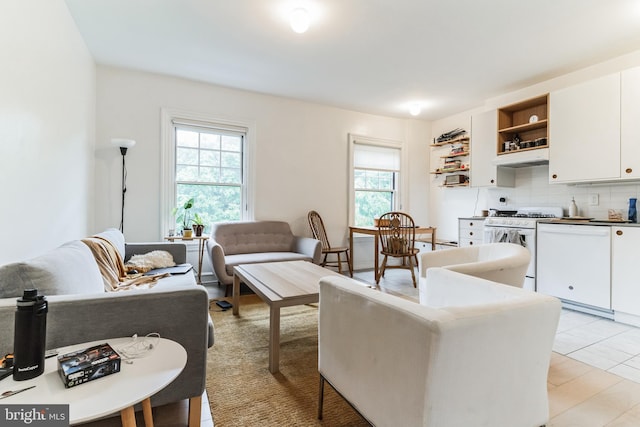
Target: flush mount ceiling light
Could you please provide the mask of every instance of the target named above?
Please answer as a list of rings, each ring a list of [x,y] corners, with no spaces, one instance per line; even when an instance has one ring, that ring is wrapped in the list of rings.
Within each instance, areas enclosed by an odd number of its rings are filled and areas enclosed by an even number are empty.
[[[421,105],[416,103],[409,106],[409,113],[413,116],[418,116],[421,112],[422,107],[421,106]]]
[[[290,15],[290,24],[293,31],[297,33],[303,33],[307,31],[309,27],[310,23],[310,15],[307,9],[299,7],[293,10]]]

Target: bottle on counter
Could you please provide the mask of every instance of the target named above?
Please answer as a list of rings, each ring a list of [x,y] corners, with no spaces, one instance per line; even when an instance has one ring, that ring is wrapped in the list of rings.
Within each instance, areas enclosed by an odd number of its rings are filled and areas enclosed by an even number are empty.
[[[13,380],[20,381],[35,378],[43,373],[45,364],[46,319],[48,310],[48,305],[44,296],[38,294],[36,289],[29,289],[23,291],[23,296],[17,300],[17,309],[15,315],[14,344],[14,361]]]
[[[637,223],[637,212],[636,205],[637,199],[635,198],[630,198],[629,201],[628,220],[633,223]]]
[[[578,215],[578,208],[575,202],[575,200],[572,196],[572,200],[569,207],[569,217],[577,217]]]

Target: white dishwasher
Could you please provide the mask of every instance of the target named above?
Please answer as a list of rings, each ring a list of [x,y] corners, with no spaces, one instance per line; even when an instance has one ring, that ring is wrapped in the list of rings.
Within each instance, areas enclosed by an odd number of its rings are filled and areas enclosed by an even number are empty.
[[[537,292],[559,297],[567,306],[576,305],[578,310],[582,305],[586,309],[593,308],[607,312],[611,312],[611,228],[607,226],[539,223],[537,229]]]

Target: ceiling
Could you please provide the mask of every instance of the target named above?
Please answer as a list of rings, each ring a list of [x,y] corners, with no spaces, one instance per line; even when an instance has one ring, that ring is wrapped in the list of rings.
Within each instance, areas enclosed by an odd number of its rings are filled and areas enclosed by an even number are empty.
[[[363,112],[398,117],[409,117],[408,106],[417,102],[423,107],[418,119],[434,120],[481,105],[486,99],[527,86],[630,52],[640,50],[640,0],[634,0],[214,0],[65,0],[79,29],[97,63],[170,75],[236,88],[330,105]],[[285,15],[302,2],[312,13],[312,24],[305,34],[293,33]]]

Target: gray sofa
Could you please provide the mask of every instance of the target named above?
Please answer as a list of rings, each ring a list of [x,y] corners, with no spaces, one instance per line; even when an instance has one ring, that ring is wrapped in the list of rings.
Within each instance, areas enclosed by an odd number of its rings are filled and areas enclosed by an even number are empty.
[[[217,223],[213,225],[210,237],[207,241],[207,251],[210,256],[214,272],[219,282],[224,285],[231,285],[233,281],[233,267],[242,264],[283,261],[304,260],[319,264],[321,259],[321,245],[320,241],[308,237],[294,236],[288,223],[280,221],[248,221],[246,222],[239,222]]]
[[[69,242],[34,259],[0,266],[0,356],[13,351],[15,302],[24,289],[35,288],[46,297],[49,303],[46,344],[49,349],[90,341],[135,335],[142,336],[154,332],[181,344],[187,351],[188,359],[184,370],[171,384],[151,398],[153,407],[190,398],[190,419],[193,425],[199,425],[201,406],[201,396],[205,389],[207,349],[213,344],[213,325],[208,313],[209,298],[205,289],[197,285],[192,272],[160,279],[151,289],[139,289],[105,293],[101,274],[90,250],[81,240]],[[181,243],[149,243],[127,244],[119,230],[110,229],[99,235],[113,243],[126,261],[134,254],[143,254],[153,250],[165,250],[171,253],[176,263],[186,263],[186,246]]]

